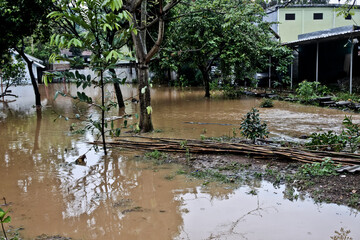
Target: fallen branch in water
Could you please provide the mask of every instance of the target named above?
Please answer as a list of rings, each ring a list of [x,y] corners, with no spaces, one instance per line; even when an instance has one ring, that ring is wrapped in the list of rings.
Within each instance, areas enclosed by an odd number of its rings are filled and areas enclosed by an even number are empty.
[[[251,157],[262,158],[276,158],[280,160],[286,160],[299,161],[304,163],[323,162],[325,157],[330,157],[335,164],[348,165],[360,165],[360,154],[337,152],[333,152],[310,150],[295,148],[280,147],[268,145],[259,145],[244,143],[222,143],[211,141],[190,140],[184,139],[160,138],[155,138],[139,136],[134,136],[132,137],[123,137],[117,138],[112,141],[108,141],[107,144],[114,146],[118,146],[130,149],[139,149],[151,151],[157,150],[166,152],[185,153],[188,151],[198,154],[230,154],[247,155]],[[140,141],[135,141],[126,139],[124,138],[138,138]],[[94,144],[100,144],[97,140]]]

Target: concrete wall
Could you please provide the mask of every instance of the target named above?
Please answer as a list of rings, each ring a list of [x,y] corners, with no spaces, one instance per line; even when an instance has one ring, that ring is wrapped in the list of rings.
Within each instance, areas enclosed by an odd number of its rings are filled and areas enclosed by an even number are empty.
[[[360,24],[360,9],[353,10],[355,14],[352,16],[353,20],[347,20],[342,16],[337,16],[336,10],[339,6],[325,5],[321,6],[317,5],[315,6],[289,6],[285,8],[278,8],[276,12],[277,19],[279,23],[278,25],[273,25],[273,29],[281,36],[281,40],[283,43],[293,41],[298,39],[298,35],[306,33],[338,27],[352,25]],[[323,13],[323,19],[319,20],[314,20],[314,13]],[[295,20],[285,20],[286,14],[295,14]],[[274,18],[274,13],[271,13],[269,17],[263,19],[267,21]]]

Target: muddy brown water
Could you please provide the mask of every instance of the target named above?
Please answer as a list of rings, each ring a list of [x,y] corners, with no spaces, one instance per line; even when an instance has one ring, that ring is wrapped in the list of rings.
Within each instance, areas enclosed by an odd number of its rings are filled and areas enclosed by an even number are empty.
[[[251,185],[232,188],[220,185],[202,186],[202,182],[175,173],[182,166],[172,165],[157,166],[138,160],[139,152],[112,149],[107,157],[93,151],[87,152],[87,166],[81,166],[70,164],[81,154],[87,151],[90,146],[87,142],[95,139],[91,134],[73,135],[69,131],[72,120],[56,119],[59,114],[72,117],[80,110],[98,118],[98,113],[81,105],[74,108],[72,99],[60,97],[54,102],[53,97],[57,90],[65,90],[73,95],[77,91],[74,85],[53,84],[46,88],[40,86],[43,108],[39,115],[33,107],[34,101],[31,86],[18,86],[12,91],[20,96],[15,102],[0,103],[0,198],[5,197],[10,204],[1,208],[11,208],[12,222],[5,227],[24,227],[20,232],[25,239],[32,239],[42,234],[51,236],[58,235],[80,239],[328,239],[342,228],[351,231],[349,236],[360,240],[360,216],[358,212],[350,208],[333,204],[316,204],[312,199],[305,197],[296,201],[288,201],[284,196],[285,186],[275,187],[266,181],[255,182]],[[226,100],[218,98],[205,100],[201,89],[176,89],[155,86],[152,90],[153,120],[157,133],[148,134],[153,136],[200,139],[200,135],[211,136],[232,135],[233,128],[238,128],[241,117],[254,106],[258,106],[261,100],[253,98],[245,98],[238,100]],[[275,101],[275,109],[260,109],[260,115],[268,124],[273,138],[295,140],[302,135],[307,135],[319,129],[341,131],[341,122],[346,112]],[[131,86],[122,86],[124,98],[136,97],[137,89]],[[138,105],[128,102],[125,112],[132,115],[138,111]],[[95,98],[99,98],[99,91],[88,92]],[[360,119],[359,114],[351,114],[357,123]],[[114,97],[109,87],[108,99]],[[255,189],[258,195],[248,194]],[[113,110],[112,115],[123,114]],[[134,117],[130,122],[136,122]]]

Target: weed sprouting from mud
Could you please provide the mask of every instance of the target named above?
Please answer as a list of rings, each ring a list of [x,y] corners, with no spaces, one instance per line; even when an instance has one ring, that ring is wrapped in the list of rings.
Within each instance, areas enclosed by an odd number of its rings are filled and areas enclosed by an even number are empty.
[[[161,165],[165,163],[167,161],[164,161],[168,158],[167,154],[164,153],[157,150],[154,150],[156,151],[146,153],[144,154],[145,158],[149,160],[153,160],[153,163],[156,165]]]
[[[343,228],[341,228],[340,231],[335,231],[335,235],[330,237],[331,240],[353,240],[353,238],[349,236],[350,232],[351,232],[350,230],[346,230]]]
[[[207,181],[208,182],[215,182],[213,181],[224,183],[233,183],[235,182],[235,178],[231,177],[214,170],[206,169],[208,170],[197,170],[191,173],[190,175],[194,177],[199,179],[203,179]]]

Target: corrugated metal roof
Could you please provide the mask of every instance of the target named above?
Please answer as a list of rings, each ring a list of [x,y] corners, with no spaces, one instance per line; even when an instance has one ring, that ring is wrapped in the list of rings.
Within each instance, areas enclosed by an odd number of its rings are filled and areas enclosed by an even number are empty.
[[[341,27],[330,29],[303,34],[299,35],[299,39],[294,41],[284,43],[281,45],[292,46],[308,44],[316,42],[332,40],[341,39],[351,37],[356,37],[360,36],[360,26],[351,25],[349,26]]]

